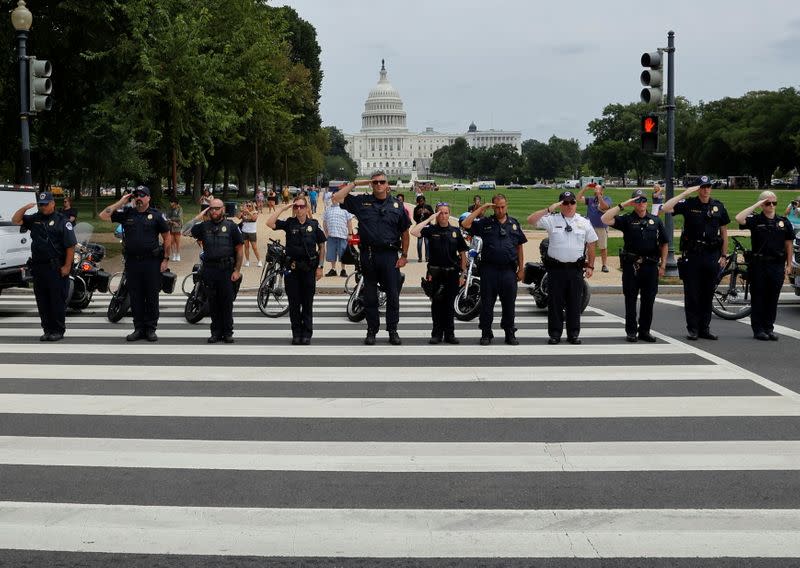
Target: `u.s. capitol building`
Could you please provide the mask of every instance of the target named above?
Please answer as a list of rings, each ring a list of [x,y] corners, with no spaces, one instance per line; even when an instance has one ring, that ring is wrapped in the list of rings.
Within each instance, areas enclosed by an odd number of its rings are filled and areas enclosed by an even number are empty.
[[[434,151],[451,144],[459,137],[464,137],[470,147],[489,147],[499,144],[509,144],[521,151],[521,132],[496,130],[480,131],[473,122],[466,133],[456,134],[439,133],[430,128],[420,133],[408,132],[403,102],[398,92],[388,80],[385,65],[382,61],[379,83],[369,92],[362,115],[362,128],[358,134],[345,134],[347,152],[358,166],[359,174],[365,175],[375,170],[383,170],[389,175],[410,176],[416,163],[416,171],[421,175],[427,175]]]

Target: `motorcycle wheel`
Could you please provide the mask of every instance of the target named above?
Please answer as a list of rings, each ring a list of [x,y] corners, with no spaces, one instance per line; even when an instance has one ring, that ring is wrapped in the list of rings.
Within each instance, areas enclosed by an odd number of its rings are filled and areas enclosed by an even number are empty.
[[[184,294],[188,296],[192,293],[194,286],[194,273],[188,273],[183,279],[181,283],[181,289]]]
[[[208,314],[209,306],[201,287],[196,287],[187,298],[184,310],[184,317],[188,323],[195,324],[199,322]]]
[[[289,310],[288,302],[283,285],[283,275],[277,272],[268,274],[259,287],[257,295],[257,303],[260,310],[265,317],[276,318],[284,316]]]
[[[587,281],[585,279],[583,282],[583,294],[581,306],[581,313],[583,313],[587,308],[591,298],[591,289]]]
[[[724,319],[731,320],[736,320],[750,315],[752,311],[751,299],[749,293],[749,287],[743,278],[741,272],[728,269],[722,273],[714,293],[712,304],[712,311],[718,316]]]
[[[537,309],[543,309],[547,308],[549,301],[549,284],[548,275],[545,274],[540,284],[538,295],[536,292],[532,292]],[[585,311],[589,304],[591,297],[591,288],[585,278],[583,281],[583,291],[581,303],[581,314]]]
[[[107,311],[107,319],[112,323],[116,323],[126,316],[130,308],[130,298],[126,291],[118,292],[111,297]]]
[[[471,321],[479,314],[480,308],[480,290],[479,286],[474,284],[469,289],[465,286],[460,289],[454,301],[455,317],[460,321]]]
[[[351,295],[347,304],[346,312],[348,320],[352,322],[359,322],[365,319],[366,315],[366,312],[363,300],[363,294],[359,285]]]

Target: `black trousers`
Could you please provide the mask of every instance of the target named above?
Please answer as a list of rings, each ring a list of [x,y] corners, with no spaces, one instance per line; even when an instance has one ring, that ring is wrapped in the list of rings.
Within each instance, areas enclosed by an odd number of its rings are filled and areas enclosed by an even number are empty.
[[[578,338],[580,331],[580,312],[583,295],[583,268],[576,266],[554,266],[547,268],[549,297],[548,302],[548,335],[552,338],[560,338],[566,322],[567,338]]]
[[[202,278],[207,290],[211,321],[210,330],[212,336],[219,337],[233,336],[233,318],[234,284],[231,280],[232,268],[224,268],[207,264],[202,267]]]
[[[451,270],[453,271],[441,272],[432,278],[433,290],[442,290],[432,298],[431,307],[431,313],[433,325],[431,336],[434,337],[453,336],[455,327],[454,325],[455,311],[454,302],[459,289],[459,270]]]
[[[68,279],[61,276],[59,267],[52,264],[32,264],[31,269],[33,278],[34,292],[42,328],[45,334],[56,334],[63,335],[65,331],[66,302],[68,289]]]
[[[515,267],[511,265],[494,265],[485,263],[480,265],[480,290],[481,298],[479,324],[483,336],[492,336],[493,313],[495,304],[499,295],[502,309],[501,327],[507,334],[516,332],[515,321],[515,304],[517,293],[517,280]]]
[[[362,250],[360,258],[364,284],[364,302],[368,332],[377,333],[380,327],[377,285],[380,283],[386,293],[386,331],[396,331],[399,320],[399,307],[400,273],[396,266],[398,256],[396,251],[391,250],[381,251],[370,251],[365,246]]]
[[[633,262],[622,262],[622,283],[625,300],[625,328],[627,336],[638,333],[649,333],[651,328],[653,313],[653,307],[658,288],[658,265],[654,263],[642,263],[637,271]],[[637,325],[637,300],[641,298],[640,310]]]
[[[291,325],[292,336],[298,338],[311,338],[313,333],[313,303],[316,287],[315,271],[290,270],[286,273],[284,282],[289,304],[289,313]]]
[[[720,269],[719,263],[720,251],[699,251],[697,252],[686,252],[682,255],[688,260],[684,270],[684,277],[683,281],[685,317],[688,332],[705,332],[709,330],[712,313],[711,307]]]
[[[750,266],[748,272],[750,276],[750,287],[752,311],[751,316],[751,327],[754,334],[761,332],[768,333],[773,332],[777,313],[777,305],[781,289],[785,279],[784,262],[768,262],[754,261]]]
[[[161,286],[160,259],[156,258],[140,260],[126,258],[125,265],[127,284],[131,300],[131,308],[135,329],[144,331],[151,330],[156,331],[159,315],[159,294]]]

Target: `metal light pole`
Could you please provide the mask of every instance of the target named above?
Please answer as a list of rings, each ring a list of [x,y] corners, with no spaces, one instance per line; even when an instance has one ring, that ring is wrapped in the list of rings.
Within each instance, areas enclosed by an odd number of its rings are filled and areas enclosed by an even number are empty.
[[[667,60],[667,98],[665,107],[667,119],[667,146],[665,158],[666,201],[674,197],[674,186],[673,182],[675,161],[675,94],[674,81],[675,77],[674,62],[674,54],[675,50],[674,43],[675,31],[668,31]],[[665,214],[665,228],[669,237],[666,270],[666,276],[677,276],[677,264],[674,252],[674,223],[672,214]]]
[[[16,31],[17,41],[17,50],[19,66],[20,110],[21,139],[22,147],[23,185],[33,185],[32,175],[29,124],[28,120],[29,112],[29,106],[28,63],[26,49],[28,34],[32,24],[32,14],[27,8],[24,0],[19,0],[17,7],[11,13],[12,25]]]

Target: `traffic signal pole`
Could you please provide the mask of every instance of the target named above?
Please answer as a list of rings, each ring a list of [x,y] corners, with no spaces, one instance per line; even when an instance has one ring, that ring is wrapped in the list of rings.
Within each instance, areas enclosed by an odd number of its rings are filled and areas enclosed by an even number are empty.
[[[674,79],[675,75],[674,70],[674,31],[668,31],[667,58],[667,97],[666,106],[667,138],[667,146],[665,158],[666,201],[674,197],[674,186],[673,182],[675,161],[675,100]],[[678,276],[677,265],[674,250],[674,223],[672,214],[668,212],[665,216],[665,227],[668,237],[668,254],[665,275],[670,276]]]
[[[31,156],[29,121],[29,95],[28,91],[29,85],[28,75],[27,42],[28,32],[24,30],[16,30],[18,44],[17,49],[19,65],[20,88],[20,120],[21,132],[22,156],[23,178],[22,183],[25,185],[33,185],[32,177]]]

